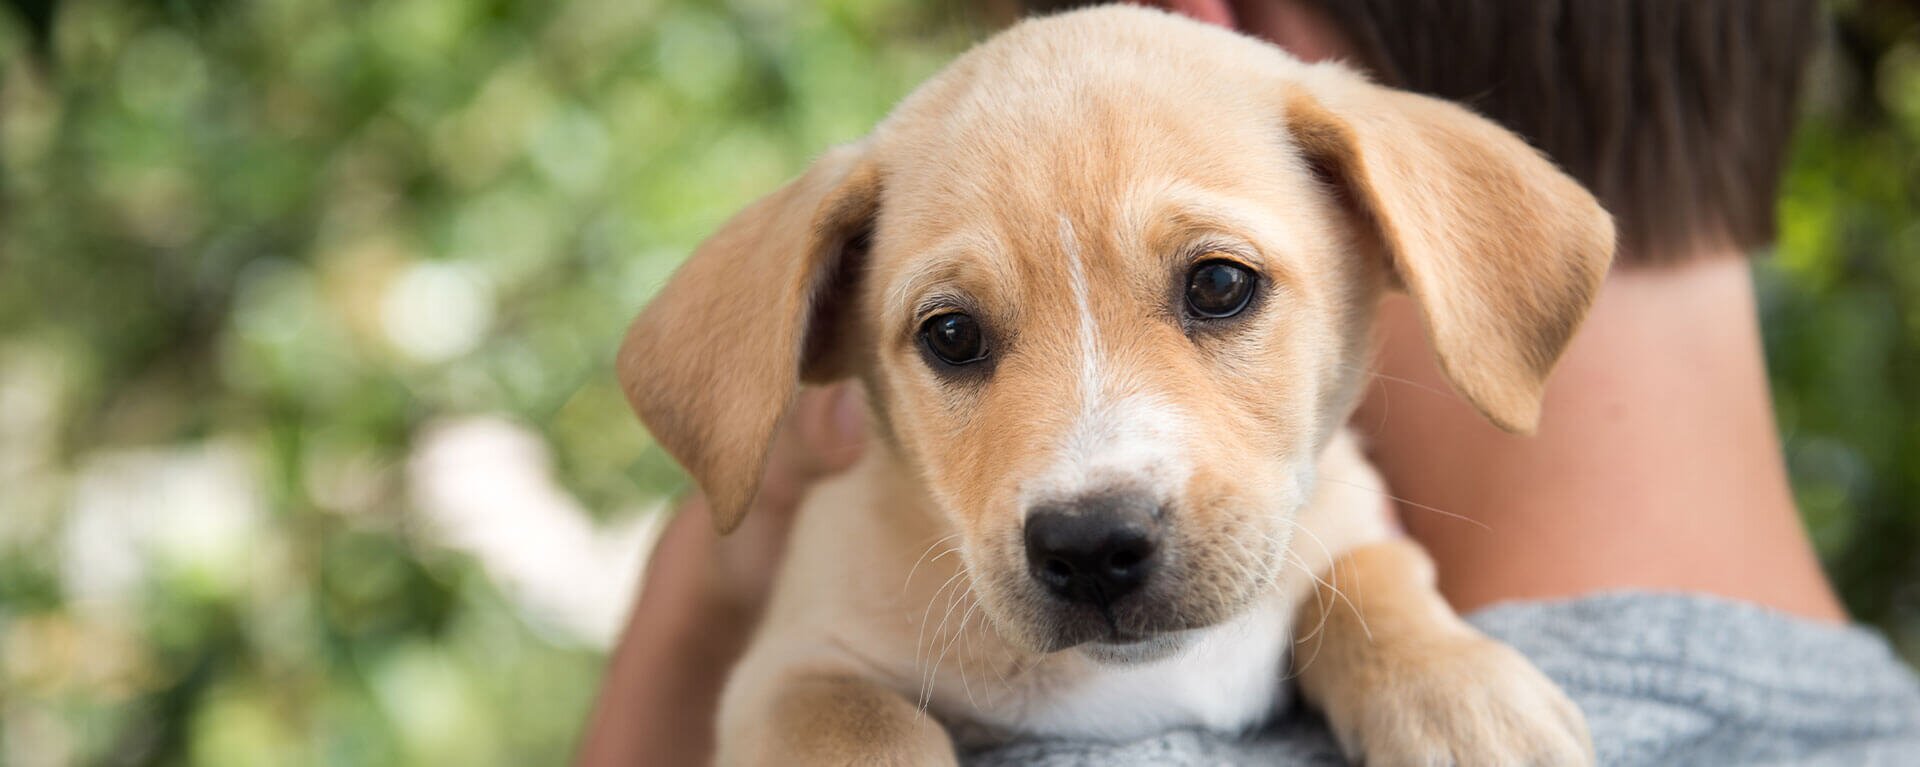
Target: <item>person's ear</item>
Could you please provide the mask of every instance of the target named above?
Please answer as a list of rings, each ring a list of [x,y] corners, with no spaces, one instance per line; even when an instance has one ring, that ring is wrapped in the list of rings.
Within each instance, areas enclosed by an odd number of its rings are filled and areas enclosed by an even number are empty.
[[[1320,64],[1282,86],[1284,122],[1297,148],[1358,212],[1368,235],[1390,260],[1394,277],[1416,302],[1441,368],[1454,387],[1493,423],[1511,432],[1531,432],[1536,426],[1546,378],[1590,306],[1609,267],[1615,246],[1613,220],[1587,191],[1513,133],[1452,103],[1378,86],[1343,68]]]
[[[774,429],[791,404],[800,381],[825,382],[849,375],[846,342],[853,296],[850,286],[861,267],[879,198],[879,177],[859,146],[830,151],[801,176],[733,217],[697,249],[629,328],[617,360],[618,374],[630,403],[656,439],[689,472],[708,497],[716,526],[725,533],[736,526],[756,496]]]

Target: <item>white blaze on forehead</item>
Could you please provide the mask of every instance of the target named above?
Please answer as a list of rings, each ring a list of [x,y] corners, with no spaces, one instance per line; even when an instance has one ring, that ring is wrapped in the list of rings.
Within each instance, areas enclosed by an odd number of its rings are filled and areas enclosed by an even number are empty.
[[[1097,328],[1090,306],[1090,287],[1086,272],[1083,253],[1070,220],[1064,214],[1059,217],[1059,236],[1070,272],[1070,284],[1075,302],[1079,324],[1080,392],[1083,412],[1096,407],[1104,392],[1100,377],[1099,353],[1100,347]]]
[[[1184,419],[1173,398],[1149,391],[1116,391],[1116,380],[1125,374],[1103,358],[1103,346],[1091,308],[1090,287],[1083,251],[1069,219],[1060,217],[1059,233],[1078,319],[1076,353],[1079,358],[1077,379],[1079,408],[1067,431],[1060,436],[1059,448],[1051,464],[1025,488],[1028,503],[1065,500],[1089,493],[1119,488],[1149,493],[1168,500],[1178,497],[1188,471],[1181,454],[1185,432]]]

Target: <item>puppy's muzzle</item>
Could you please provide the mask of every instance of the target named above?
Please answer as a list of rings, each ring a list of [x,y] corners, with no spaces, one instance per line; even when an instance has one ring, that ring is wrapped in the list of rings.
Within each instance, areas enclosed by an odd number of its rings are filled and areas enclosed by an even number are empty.
[[[1023,532],[1030,575],[1051,595],[1072,604],[1085,605],[1105,612],[1148,582],[1159,564],[1161,507],[1154,499],[1137,493],[1089,495],[1066,503],[1042,504],[1029,511]]]

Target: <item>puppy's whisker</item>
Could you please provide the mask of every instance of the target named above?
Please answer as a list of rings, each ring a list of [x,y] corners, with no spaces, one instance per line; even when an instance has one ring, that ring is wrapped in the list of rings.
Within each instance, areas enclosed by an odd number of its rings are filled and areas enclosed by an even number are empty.
[[[1458,397],[1453,391],[1409,379],[1378,372],[1372,369],[1343,363],[1341,367],[1350,370],[1360,372],[1368,377],[1388,382],[1400,384],[1438,395],[1453,398]]]
[[[1310,529],[1293,519],[1283,519],[1289,526],[1293,536],[1292,540],[1280,542],[1285,551],[1294,551],[1293,543],[1297,540],[1297,535],[1303,533],[1314,542],[1321,553],[1323,560],[1330,566],[1334,559],[1330,549],[1320,537]]]
[[[1237,580],[1244,583],[1258,583],[1257,574],[1248,560],[1255,559],[1253,552],[1249,550],[1246,543],[1237,537],[1229,537],[1224,539],[1239,555],[1223,557],[1223,565],[1230,570]]]
[[[1365,613],[1349,594],[1337,584],[1342,570],[1338,560],[1329,564],[1327,580],[1323,580],[1318,575],[1313,576],[1315,581],[1332,594],[1327,601],[1317,601],[1321,614],[1321,626],[1315,629],[1324,628],[1333,608],[1342,600],[1353,613],[1369,642],[1373,642],[1373,635],[1365,617]]]
[[[966,670],[966,662],[972,647],[971,639],[967,629],[970,620],[978,606],[978,600],[973,600],[963,614],[957,632],[955,642],[964,637],[968,640],[962,645],[960,653],[956,657],[956,663],[969,704],[977,711],[982,710],[971,689],[970,683]]]
[[[1346,601],[1349,608],[1353,610],[1355,619],[1360,625],[1364,634],[1371,644],[1374,638],[1366,618],[1366,612],[1349,597],[1345,591],[1338,591],[1340,598]],[[1332,569],[1332,576],[1337,579],[1341,568],[1338,561]]]
[[[959,531],[937,539],[927,546],[915,561],[903,582],[901,589],[904,593],[922,562],[927,560],[928,555],[938,546],[961,535]],[[936,562],[947,554],[957,550],[957,547],[950,547],[932,560]]]
[[[973,593],[971,583],[967,583],[966,589],[954,591],[939,627],[934,632],[934,642],[940,642],[954,611],[962,601],[969,601]],[[938,671],[946,653],[952,646],[952,639],[942,646],[939,655],[935,656],[933,666],[927,673],[923,697],[929,704],[937,682]]]
[[[1268,586],[1265,570],[1268,568],[1267,562],[1271,557],[1261,556],[1249,549],[1247,543],[1239,542],[1238,547],[1247,552],[1239,564],[1239,569],[1242,573],[1242,577],[1251,582],[1258,583],[1263,589]],[[1270,540],[1267,547],[1272,548]]]
[[[918,630],[918,635],[915,642],[915,669],[922,668],[931,655],[933,644],[939,642],[938,630],[929,643],[926,636],[926,627],[931,622],[930,617],[931,609],[939,599],[941,594],[946,592],[965,575],[965,570],[957,572],[930,595]],[[927,674],[923,682],[920,697],[921,702],[920,706],[922,715],[932,695],[931,684],[931,674]],[[950,598],[948,612],[950,616],[953,602]],[[926,647],[925,655],[920,649],[924,643]],[[972,585],[968,584],[969,591]]]
[[[964,570],[956,572],[945,582],[929,596],[923,615],[918,627],[918,633],[915,644],[916,652],[916,663],[919,662],[918,649],[926,638],[926,627],[930,622],[930,611],[940,595],[944,592],[965,574]]]
[[[1325,641],[1320,638],[1326,623],[1325,599],[1315,589],[1312,597],[1321,608],[1321,622],[1313,631],[1295,637],[1292,642],[1294,653],[1291,672],[1286,678],[1291,679],[1303,674],[1305,670],[1317,657]],[[1299,646],[1308,641],[1313,641],[1313,652],[1303,660],[1298,654]],[[1303,566],[1296,562],[1292,563],[1311,577],[1316,577]]]
[[[1321,617],[1320,621],[1313,630],[1296,638],[1296,642],[1312,638],[1320,633],[1325,627],[1327,620],[1328,597],[1321,594],[1319,588],[1315,588],[1312,595],[1319,609]],[[1325,586],[1328,590],[1338,592],[1338,589],[1328,584],[1296,558],[1289,555],[1287,562],[1297,568],[1311,580],[1317,586]]]
[[[919,702],[923,711],[929,704],[933,693],[934,675],[938,662],[935,651],[941,644],[941,633],[944,629],[946,618],[950,617],[958,590],[948,594],[947,609],[939,626],[928,639],[923,655],[916,646],[916,661],[921,679]],[[934,597],[937,601],[938,592]]]
[[[1383,489],[1343,480],[1334,477],[1322,475],[1320,479],[1327,481],[1375,493],[1395,502],[1442,515],[1472,524],[1485,530],[1491,532],[1492,528],[1484,523],[1467,516],[1410,500],[1387,492]]]
[[[988,665],[990,669],[994,671],[996,677],[1003,691],[1010,687],[1008,680],[1004,671],[1001,670],[1001,663],[997,661],[989,661]],[[989,643],[989,650],[999,649],[1003,655],[1007,652],[1005,646],[992,643]],[[991,706],[993,701],[990,697],[988,702]],[[983,609],[982,616],[986,615]],[[990,617],[985,620],[990,621]]]
[[[923,712],[930,704],[932,696],[938,683],[938,673],[946,655],[964,631],[957,631],[941,648],[927,677],[922,706]],[[973,592],[970,584],[963,592],[955,592],[957,599],[948,607],[947,616],[943,618],[940,629],[936,631],[936,638],[944,632],[947,621],[959,601],[966,601],[969,605],[967,612],[971,612],[972,606],[977,604],[977,600],[972,599]],[[963,687],[966,681],[963,675]],[[965,627],[963,617],[962,629]]]
[[[1340,568],[1337,560],[1321,538],[1306,527],[1291,519],[1282,519],[1297,533],[1304,532],[1308,538],[1314,541],[1320,550],[1328,572],[1328,579],[1324,580],[1294,554],[1290,545],[1284,550],[1287,556],[1293,558],[1295,564],[1319,586],[1323,586],[1334,595],[1334,600],[1343,600],[1354,612],[1366,636],[1372,641],[1370,628],[1365,621],[1364,612],[1345,591],[1338,586]],[[1316,603],[1320,608],[1322,626],[1316,627],[1315,632],[1324,627],[1331,605],[1321,599],[1316,588]]]
[[[962,660],[961,667],[963,675],[963,684],[965,684],[965,659],[972,658],[977,660],[985,657],[981,653],[976,641],[977,635],[982,633],[978,630],[968,631],[968,620],[971,616],[971,612],[967,615],[963,615],[962,627],[965,637],[962,647]],[[988,657],[985,662],[988,668],[993,671],[996,677],[1002,676],[996,664]],[[988,685],[986,701],[989,708],[994,705],[993,688]],[[971,691],[969,687],[969,699],[972,700]],[[976,710],[983,710],[979,706],[975,704]],[[989,645],[988,650],[993,650]],[[983,679],[983,684],[987,681]]]
[[[1313,652],[1303,660],[1295,655],[1293,672],[1287,677],[1290,679],[1303,673],[1316,659],[1324,643],[1324,631],[1330,618],[1331,608],[1343,599],[1354,612],[1369,642],[1374,640],[1363,613],[1346,593],[1335,585],[1321,578],[1289,552],[1287,561],[1309,577],[1316,586],[1324,586],[1333,596],[1322,595],[1319,588],[1315,588],[1312,597],[1319,609],[1320,621],[1312,631],[1294,637],[1293,644],[1297,652],[1300,645],[1308,641],[1313,641]],[[1332,565],[1329,576],[1338,579],[1338,566]]]

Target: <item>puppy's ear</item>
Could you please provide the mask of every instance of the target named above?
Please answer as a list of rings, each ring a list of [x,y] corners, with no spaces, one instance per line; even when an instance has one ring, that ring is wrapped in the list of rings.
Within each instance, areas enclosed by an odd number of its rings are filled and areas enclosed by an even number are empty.
[[[878,203],[879,177],[857,146],[839,148],[822,157],[802,176],[736,214],[694,252],[629,328],[617,360],[618,373],[629,401],[657,441],[687,469],[707,495],[716,525],[723,533],[735,527],[756,495],[772,434],[794,398],[799,380],[824,381],[847,375],[844,344],[836,337],[846,330],[848,285],[859,267]]]
[[[1285,120],[1297,145],[1358,211],[1390,260],[1395,278],[1417,303],[1441,367],[1455,388],[1495,424],[1509,431],[1531,433],[1537,422],[1546,377],[1590,305],[1614,254],[1614,229],[1610,218],[1589,193],[1517,136],[1452,103],[1377,86],[1346,70],[1324,65],[1308,70],[1309,78],[1285,86]]]

